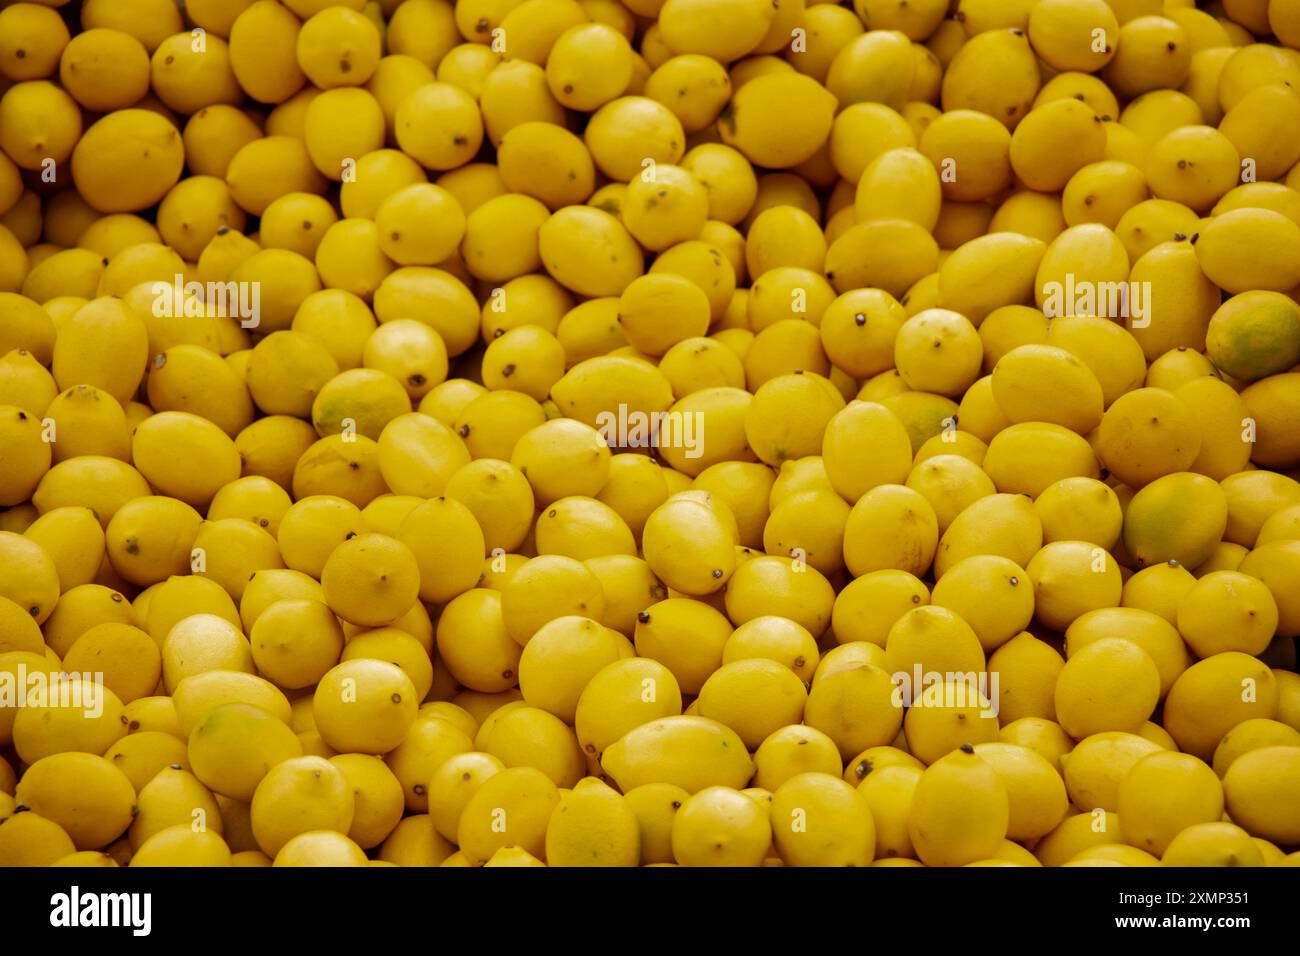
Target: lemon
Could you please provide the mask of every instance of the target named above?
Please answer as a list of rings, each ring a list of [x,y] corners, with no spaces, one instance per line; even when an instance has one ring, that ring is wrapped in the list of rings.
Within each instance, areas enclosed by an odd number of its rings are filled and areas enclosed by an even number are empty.
[[[828,420],[823,438],[822,451],[828,481],[843,498],[855,502],[875,486],[903,484],[911,467],[911,442],[900,420],[881,404],[873,402],[852,402]],[[868,446],[872,454],[865,453]]]
[[[519,662],[519,685],[526,701],[572,723],[583,689],[599,670],[617,660],[628,651],[627,642],[620,635],[588,618],[565,616],[546,623],[528,641]]]
[[[1207,277],[1225,291],[1234,294],[1252,291],[1284,291],[1292,287],[1299,276],[1291,251],[1300,247],[1300,226],[1280,213],[1265,209],[1239,209],[1213,217],[1201,233],[1196,246],[1198,260]],[[1264,242],[1268,254],[1248,261],[1241,258],[1239,240],[1247,231]]]
[[[711,0],[707,3],[696,5],[680,0],[669,0],[658,9],[660,29],[664,32],[664,41],[673,51],[707,55],[723,63],[738,59],[756,48],[763,40],[775,16],[774,12],[751,0]]]
[[[313,755],[287,759],[272,768],[258,785],[251,802],[252,829],[259,847],[269,856],[274,856],[291,840],[301,834],[321,830],[344,834],[350,829],[355,809],[355,797],[343,772],[327,760]]]
[[[257,669],[283,687],[291,688],[310,687],[337,663],[343,648],[343,631],[329,609],[317,598],[289,598],[271,603],[257,618],[248,635]]]
[[[449,840],[455,840],[461,816],[469,801],[488,779],[506,768],[500,761],[488,754],[469,752],[450,756],[433,773],[428,785],[428,797],[429,817],[439,834]]]
[[[988,742],[975,745],[975,753],[994,768],[1007,792],[1009,804],[1008,838],[1022,843],[1036,840],[1052,831],[1066,815],[1069,803],[1064,783],[1057,771],[1043,756],[1025,746],[1002,742]]]
[[[912,843],[920,859],[928,865],[945,866],[960,865],[989,857],[996,852],[1006,835],[1009,819],[1009,801],[1006,789],[996,771],[976,755],[974,749],[968,744],[938,760],[924,771],[915,788],[908,828]],[[957,792],[964,794],[962,799],[954,800],[952,795]]]
[[[992,652],[1025,629],[1033,617],[1035,600],[1033,586],[1027,573],[1012,560],[991,555],[983,556],[976,555],[963,560],[952,566],[936,584],[930,600],[933,605],[949,609],[972,628],[985,652]]]
[[[1209,760],[1225,734],[1244,720],[1258,718],[1271,719],[1277,706],[1277,682],[1270,670],[1255,658],[1235,651],[1226,651],[1200,661],[1187,668],[1171,688],[1165,703],[1163,725],[1184,752]]]
[[[735,519],[725,504],[706,493],[691,493],[671,497],[648,516],[643,532],[643,551],[651,570],[667,585],[687,594],[702,596],[722,590],[735,570],[734,546],[739,542]]]
[[[569,615],[598,619],[604,612],[605,604],[603,591],[598,580],[585,565],[574,559],[558,555],[544,555],[533,559],[521,567],[511,579],[501,596],[501,614],[507,634],[519,645],[526,645],[542,626],[550,621]]]
[[[179,130],[159,114],[143,109],[132,108],[114,111],[98,121],[81,136],[72,154],[72,174],[77,187],[93,206],[103,212],[132,212],[147,208],[160,200],[180,177],[184,163],[184,149]],[[144,173],[144,178],[135,178],[135,172]]]
[[[484,750],[501,760],[507,766],[529,766],[541,769],[560,787],[571,788],[583,775],[584,764],[581,749],[573,730],[552,714],[539,708],[521,705],[504,710],[493,723],[485,724],[479,735]]]
[[[170,699],[171,709],[170,720],[165,726],[186,741],[193,730],[211,710],[228,703],[243,703],[252,705],[287,723],[291,720],[291,710],[289,702],[283,693],[266,679],[245,672],[222,670],[214,670],[186,678],[176,687]],[[147,698],[136,702],[135,706],[152,700],[155,705],[169,698]]]
[[[142,788],[137,800],[138,813],[134,817],[128,836],[130,844],[136,850],[156,834],[174,825],[184,824],[202,830],[210,829],[220,836],[224,831],[224,824],[218,804],[211,793],[195,776],[179,767],[167,767],[162,770]]]
[[[465,806],[459,823],[457,842],[470,861],[476,863],[486,862],[501,847],[512,844],[539,858],[545,858],[546,835],[549,819],[562,798],[554,784],[540,771],[527,767],[504,769],[486,780]]]
[[[1056,712],[1063,729],[1078,740],[1105,731],[1135,731],[1145,722],[1154,708],[1160,693],[1160,675],[1150,655],[1132,642],[1117,638],[1103,638],[1087,645],[1068,659],[1058,678],[1055,695]]]
[[[140,585],[156,584],[173,575],[182,574],[191,569],[192,551],[203,519],[193,507],[173,497],[150,496],[127,502],[113,517],[105,531],[107,557],[115,569],[124,579]]]
[[[1178,616],[1180,633],[1198,657],[1204,658],[1226,651],[1239,651],[1254,655],[1262,653],[1277,628],[1277,605],[1267,587],[1258,580],[1235,571],[1217,571],[1202,577],[1179,604]]]
[[[1164,475],[1188,470],[1200,451],[1200,435],[1189,410],[1173,394],[1162,389],[1144,388],[1123,395],[1106,412],[1098,432],[1097,441],[1101,459],[1110,471],[1132,488],[1139,488]]]
[[[222,838],[210,830],[195,831],[189,822],[168,827],[156,833],[138,847],[129,864],[133,867],[173,867],[180,866],[203,867],[226,867],[231,865],[231,852]]]
[[[108,761],[95,755],[70,752],[48,756],[35,762],[27,769],[14,793],[14,799],[28,810],[60,826],[79,850],[97,849],[106,845],[127,829],[135,807],[135,792],[125,775]]]
[[[841,645],[863,640],[884,648],[889,630],[902,615],[916,606],[928,603],[930,596],[928,588],[913,575],[894,569],[885,569],[864,575],[849,583],[837,596],[833,607],[832,630]]]
[[[1242,755],[1229,768],[1223,779],[1223,788],[1229,815],[1251,834],[1285,845],[1293,842],[1300,825],[1291,802],[1287,798],[1296,775],[1300,750],[1294,746],[1262,747]]]
[[[502,615],[500,593],[489,589],[473,589],[456,597],[446,605],[438,622],[436,639],[440,658],[455,678],[467,687],[486,692],[497,692],[514,686],[517,681],[520,647],[507,633]]]
[[[876,829],[871,807],[864,793],[855,790],[836,775],[808,771],[792,777],[784,782],[773,792],[771,810],[772,833],[777,851],[788,866],[865,866],[871,862],[876,850]]]
[[[640,843],[640,860],[642,865],[669,864],[673,862],[673,853],[671,844],[673,824],[677,812],[690,796],[689,792],[670,784],[648,784],[629,790],[625,795],[625,801],[636,817],[639,829]]]
[[[318,683],[313,698],[313,712],[317,728],[327,743],[337,751],[381,754],[390,751],[400,743],[414,720],[418,706],[414,687],[408,677],[395,665],[372,659],[358,659],[341,663],[329,670]]]
[[[1004,414],[1013,421],[1045,421],[1059,425],[1084,435],[1102,421],[1103,394],[1097,378],[1086,365],[1065,350],[1048,345],[1026,344],[1013,349],[1002,357],[993,369],[992,387],[995,400]]]
[[[806,704],[804,718],[808,726],[825,734],[837,745],[842,759],[847,760],[871,747],[883,745],[893,740],[902,725],[903,710],[896,698],[890,673],[876,664],[865,663],[821,678],[814,683]]]
[[[59,577],[61,590],[65,592],[77,586],[90,583],[96,576],[105,557],[104,539],[105,534],[93,512],[86,508],[57,508],[38,518],[22,533],[39,544],[55,563]]]
[[[420,572],[414,554],[401,542],[382,535],[365,534],[353,537],[339,545],[329,556],[322,571],[322,584],[325,601],[341,618],[355,624],[374,627],[390,624],[407,612],[417,599],[420,588]]]
[[[1294,728],[1278,720],[1264,719],[1251,719],[1241,723],[1226,734],[1215,751],[1212,764],[1214,770],[1221,779],[1236,759],[1246,753],[1266,747],[1295,745],[1297,739],[1293,734]]]
[[[925,684],[919,693],[914,683],[910,689],[900,681],[899,693],[895,696],[910,705],[903,726],[911,750],[928,764],[968,743],[990,742],[998,738],[998,722],[992,703],[978,687],[978,681],[969,674],[958,672],[936,672],[943,675],[943,680]]]
[[[679,715],[682,709],[681,692],[672,671],[657,661],[636,657],[617,660],[603,666],[586,681],[577,702],[574,721],[575,731],[585,753],[599,761],[610,746],[636,727],[660,718]]]
[[[696,716],[672,716],[654,720],[635,728],[606,750],[600,765],[624,791],[650,783],[672,783],[692,793],[714,786],[735,788],[746,785],[753,771],[753,764],[742,742],[734,731],[715,721]]]
[[[1086,542],[1057,541],[1046,545],[1024,566],[1034,583],[1036,620],[1056,630],[1063,630],[1084,613],[1101,608],[1118,606],[1122,593],[1122,582],[1118,566],[1108,552]]]
[[[788,668],[774,661],[758,658],[726,663],[711,675],[700,690],[697,703],[700,716],[714,719],[736,730],[748,747],[755,748],[773,732],[783,726],[797,722],[803,715],[806,692],[800,679]]]
[[[801,625],[812,634],[822,634],[829,624],[834,600],[833,589],[828,580],[813,567],[795,563],[794,559],[775,556],[754,557],[740,564],[725,594],[725,605],[728,616],[739,626],[756,617],[773,614],[785,617]]]
[[[136,792],[140,792],[164,768],[177,764],[184,767],[188,764],[186,744],[171,733],[154,730],[141,730],[122,738],[105,753],[105,757],[127,776]]]
[[[908,828],[908,820],[916,786],[922,775],[923,767],[904,764],[889,764],[871,767],[858,786],[858,795],[866,802],[871,814],[876,834],[875,859],[880,860],[898,858],[913,859],[915,854]]]
[[[636,866],[640,857],[640,831],[637,817],[623,796],[595,778],[586,777],[561,799],[548,823],[546,831],[546,860],[550,866]]]
[[[361,847],[344,835],[329,831],[309,831],[292,837],[275,856],[273,866],[281,867],[314,866],[346,867],[367,865],[367,859]]]
[[[162,670],[162,659],[158,644],[145,632],[130,625],[107,622],[90,628],[78,638],[64,656],[64,666],[71,673],[100,673],[106,687],[114,692],[125,704],[150,695],[158,685]]]
[[[271,768],[281,762],[302,755],[301,745],[289,727],[267,712],[248,704],[228,704],[212,709],[191,734],[188,749],[189,761],[195,776],[213,791],[234,799],[247,801],[252,798],[259,782]]]
[[[1039,640],[1027,632],[1022,632],[1001,645],[989,658],[988,667],[999,674],[997,704],[999,721],[1005,726],[1025,718],[1054,719],[1056,714],[1054,696],[1056,682],[1064,663],[1062,657],[1051,645]]]
[[[1147,756],[1138,761],[1119,784],[1118,805],[1122,832],[1127,842],[1154,855],[1163,855],[1173,839],[1186,829],[1197,824],[1216,822],[1222,817],[1224,803],[1223,789],[1218,779],[1206,764],[1191,755],[1162,751]]]
[[[1068,656],[1094,642],[1113,637],[1119,637],[1140,647],[1153,659],[1160,676],[1160,695],[1164,696],[1177,678],[1191,664],[1191,657],[1180,633],[1157,613],[1135,607],[1127,607],[1099,609],[1085,613],[1070,625],[1066,633],[1066,652]]]
[[[689,796],[675,816],[672,829],[672,851],[677,864],[687,866],[757,866],[761,864],[773,840],[773,832],[767,809],[737,790],[723,786],[709,786]]]
[[[1264,858],[1260,850],[1251,840],[1247,832],[1239,827],[1227,822],[1208,822],[1193,825],[1179,833],[1170,843],[1161,859],[1163,866],[1264,866]]]
[[[1237,378],[1252,381],[1286,370],[1296,363],[1287,360],[1300,348],[1300,312],[1292,300],[1275,292],[1262,290],[1246,292],[1232,297],[1215,311],[1210,321],[1205,342],[1207,353],[1218,368]]]
[[[764,616],[750,620],[734,631],[724,647],[723,664],[748,659],[769,659],[786,666],[806,683],[810,681],[820,660],[820,654],[815,641],[806,629],[792,621],[776,616]]]

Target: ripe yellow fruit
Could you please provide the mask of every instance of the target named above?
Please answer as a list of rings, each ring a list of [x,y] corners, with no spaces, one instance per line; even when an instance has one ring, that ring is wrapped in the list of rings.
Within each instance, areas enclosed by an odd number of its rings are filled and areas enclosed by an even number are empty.
[[[28,810],[62,827],[79,850],[99,849],[123,833],[130,823],[135,805],[135,792],[125,775],[110,762],[96,755],[72,752],[50,755],[33,763],[23,775],[14,794],[15,800]]]
[[[1002,742],[975,744],[975,754],[993,767],[1007,791],[1009,806],[1008,839],[1026,843],[1044,836],[1059,824],[1067,812],[1068,800],[1064,784],[1056,769],[1041,755],[1025,746]]]
[[[610,214],[593,207],[569,206],[555,212],[542,224],[537,236],[539,253],[545,270],[565,288],[586,296],[620,295],[632,280],[643,273],[643,256],[627,228]]]
[[[601,669],[628,654],[629,646],[625,638],[591,619],[573,616],[563,616],[547,622],[532,635],[524,647],[518,666],[519,687],[529,705],[543,709],[572,725],[584,687]]]
[[[529,767],[517,767],[503,770],[486,780],[465,806],[459,822],[457,842],[471,863],[485,863],[502,846],[515,845],[539,858],[545,858],[546,831],[549,820],[561,798],[556,786],[541,772]]]
[[[610,26],[600,23],[573,25],[556,38],[546,59],[546,80],[551,93],[560,104],[570,109],[592,111],[624,94],[632,80],[634,66],[632,49],[623,35]]]
[[[982,554],[999,555],[1025,568],[1042,547],[1043,537],[1042,523],[1034,509],[1033,503],[1023,496],[1008,494],[995,494],[978,499],[958,514],[941,537],[935,556],[934,571],[940,578],[952,567],[965,558]]]
[[[518,645],[525,646],[542,627],[549,622],[568,615],[598,619],[604,614],[605,606],[604,594],[599,581],[585,565],[575,559],[557,555],[543,555],[528,561],[511,578],[500,598],[502,620],[507,634]]]
[[[191,732],[209,712],[219,706],[231,703],[243,703],[255,706],[286,723],[291,720],[291,708],[283,693],[267,680],[248,673],[228,670],[212,670],[186,678],[177,686],[172,696],[175,731],[187,740]]]
[[[700,690],[696,709],[701,716],[714,719],[736,730],[748,747],[756,748],[772,733],[784,726],[796,723],[802,718],[807,694],[801,680],[788,668],[774,661],[757,658],[726,663],[712,674]]]
[[[1227,523],[1227,499],[1217,482],[1200,475],[1183,472],[1162,476],[1140,489],[1130,502],[1125,514],[1123,539],[1126,548],[1141,568],[1173,560],[1184,567],[1196,568],[1207,559],[1223,536]]]
[[[1102,419],[1103,394],[1097,378],[1086,365],[1065,350],[1046,345],[1026,344],[1013,349],[999,360],[992,373],[993,395],[1001,411],[1012,421],[1048,421],[1082,434],[1090,432]]]
[[[755,164],[778,169],[796,166],[810,158],[831,134],[836,95],[808,77],[794,73],[778,72],[759,77],[740,87],[733,96],[729,115],[725,114],[718,126],[724,142],[736,148]]]
[[[146,208],[161,199],[179,179],[184,161],[184,151],[180,131],[157,113],[139,109],[125,109],[111,113],[89,128],[79,141],[72,155],[72,173],[78,188],[91,204],[103,212],[131,212]]]
[[[1121,829],[1126,841],[1155,855],[1163,855],[1172,840],[1185,829],[1196,824],[1216,822],[1221,818],[1224,806],[1223,790],[1218,779],[1206,764],[1191,755],[1160,750],[1139,760],[1120,783],[1118,801]]]
[[[1163,725],[1184,752],[1209,760],[1225,734],[1243,720],[1259,718],[1270,719],[1276,711],[1278,695],[1277,680],[1269,669],[1256,659],[1239,652],[1229,651],[1206,658],[1187,668],[1171,689],[1165,703]]]
[[[191,733],[188,745],[188,759],[194,775],[206,786],[215,792],[237,800],[251,800],[258,784],[270,769],[281,762],[302,755],[301,743],[288,726],[267,712],[249,704],[228,704],[213,709]]]
[[[1300,748],[1292,746],[1264,747],[1244,754],[1231,764],[1222,781],[1228,810],[1231,817],[1252,834],[1277,843],[1288,844],[1300,829],[1293,802],[1287,796],[1293,789],[1300,760]]]
[[[595,778],[586,777],[572,791],[562,797],[546,827],[546,859],[549,866],[635,866],[640,858],[640,831],[637,818],[623,796]]]
[[[1170,622],[1147,610],[1127,606],[1119,608],[1106,608],[1088,612],[1076,619],[1069,627],[1066,634],[1066,655],[1071,656],[1083,648],[1100,640],[1115,637],[1131,642],[1145,651],[1155,663],[1160,676],[1160,695],[1164,696],[1177,678],[1191,664],[1191,658],[1180,634],[1172,627]]]
[[[922,775],[916,786],[909,823],[909,834],[919,858],[928,865],[945,866],[960,865],[993,856],[1006,835],[1009,818],[1009,803],[1006,789],[996,771],[976,755],[973,747],[967,745],[935,762]],[[952,797],[958,792],[965,795],[960,801]]]
[[[1067,733],[1077,739],[1106,731],[1135,731],[1146,721],[1160,696],[1160,673],[1150,655],[1135,644],[1117,637],[1107,637],[1089,644],[1070,656],[1057,679],[1056,700],[1057,718]],[[1100,689],[1117,687],[1120,683],[1127,689],[1107,697]]]
[[[407,612],[419,596],[420,574],[415,555],[401,542],[382,535],[358,535],[339,545],[329,556],[322,571],[322,584],[325,601],[335,613],[350,623],[373,627],[391,624]]]
[[[211,830],[194,830],[191,823],[187,822],[168,827],[156,833],[138,847],[129,864],[133,867],[226,867],[231,865],[232,856],[229,848],[221,836]]]
[[[1196,246],[1198,260],[1207,277],[1225,291],[1234,294],[1255,290],[1287,291],[1300,281],[1300,265],[1296,264],[1300,246],[1300,226],[1282,214],[1266,209],[1238,209],[1213,217],[1202,230]],[[1249,258],[1243,257],[1241,244],[1245,235],[1251,236],[1265,254]]]
[[[672,829],[672,852],[677,864],[687,866],[757,866],[761,864],[773,840],[773,832],[767,809],[746,795],[726,786],[711,786],[700,790],[688,798],[675,816]]]
[[[876,829],[872,811],[866,795],[832,774],[810,772],[796,775],[785,781],[773,792],[771,808],[772,833],[777,851],[788,866],[865,866],[871,862],[876,850]]]
[[[1235,571],[1217,571],[1206,575],[1190,590],[1178,606],[1178,630],[1196,655],[1202,659],[1227,651],[1238,651],[1253,655],[1261,655],[1277,629],[1278,616],[1277,605],[1267,587],[1257,579]]]
[[[605,751],[600,765],[624,791],[650,783],[663,782],[676,784],[692,794],[710,787],[744,787],[753,773],[753,764],[739,737],[727,727],[709,719],[696,716],[672,716],[651,721],[634,729]]]
[[[338,664],[322,677],[315,690],[312,709],[317,729],[325,741],[336,751],[381,754],[386,753],[400,744],[414,720],[418,709],[415,689],[410,680],[396,665],[372,659],[356,659]]]
[[[275,856],[272,866],[283,867],[308,866],[317,867],[324,866],[337,867],[360,866],[368,865],[368,861],[362,848],[343,834],[327,831],[310,831],[293,836]]]
[[[296,56],[303,73],[319,88],[326,89],[342,86],[358,86],[365,83],[374,71],[381,56],[381,39],[378,29],[369,19],[352,9],[342,6],[329,6],[307,18],[297,36]]]
[[[251,802],[251,827],[258,846],[269,856],[274,856],[294,838],[302,834],[322,830],[344,834],[350,829],[355,811],[355,796],[343,772],[327,760],[313,755],[286,759],[271,769],[258,785]]]
[[[385,756],[385,763],[396,778],[401,788],[406,809],[414,813],[422,813],[428,809],[428,794],[427,787],[433,773],[447,760],[453,756],[470,752],[474,745],[467,734],[456,725],[433,714],[420,714],[409,728],[400,744]]]
[[[709,305],[704,293],[693,283],[679,275],[645,275],[630,283],[619,299],[619,325],[630,344],[647,354],[661,355],[680,342],[706,332],[709,324]]]
[[[838,747],[842,759],[847,760],[873,746],[881,746],[895,738],[902,724],[903,713],[888,672],[882,666],[867,663],[816,679],[805,708],[805,720],[809,726],[827,735]]]
[[[826,475],[830,483],[843,498],[856,503],[866,492],[877,486],[903,484],[911,467],[911,443],[900,420],[884,406],[873,402],[854,401],[837,413],[826,423],[822,446]]]
[[[774,10],[757,0],[710,0],[702,4],[693,4],[685,0],[669,0],[657,10],[664,42],[673,52],[703,54],[726,64],[751,52],[763,41],[775,16]]]

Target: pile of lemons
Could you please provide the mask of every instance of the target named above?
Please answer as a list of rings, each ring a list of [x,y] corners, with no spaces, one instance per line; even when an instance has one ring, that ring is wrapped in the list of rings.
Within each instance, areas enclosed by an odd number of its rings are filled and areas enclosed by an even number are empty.
[[[1300,866],[1300,0],[699,0],[5,0],[0,23],[0,866],[542,865]]]

